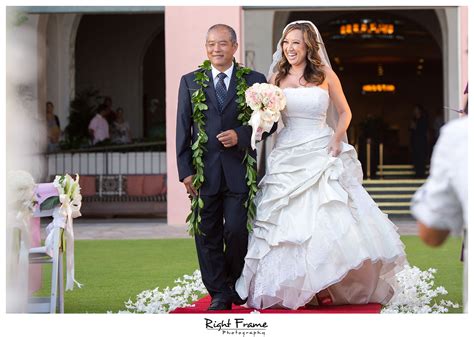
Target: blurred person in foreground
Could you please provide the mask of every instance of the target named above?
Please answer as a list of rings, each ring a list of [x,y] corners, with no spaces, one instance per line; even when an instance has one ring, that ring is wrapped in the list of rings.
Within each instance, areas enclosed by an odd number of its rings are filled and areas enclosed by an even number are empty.
[[[461,259],[464,263],[464,289],[463,294],[464,312],[467,312],[467,232],[468,210],[468,122],[467,100],[464,109],[460,111],[460,118],[450,122],[441,128],[440,136],[434,148],[431,160],[430,173],[426,182],[415,194],[412,200],[411,211],[417,221],[420,237],[428,246],[437,247],[444,243],[450,233],[455,234],[464,233],[463,245]]]

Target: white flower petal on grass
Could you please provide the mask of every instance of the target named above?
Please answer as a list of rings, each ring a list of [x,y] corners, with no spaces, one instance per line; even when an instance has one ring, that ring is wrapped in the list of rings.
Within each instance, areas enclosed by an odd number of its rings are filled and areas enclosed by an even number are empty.
[[[399,288],[397,292],[389,303],[382,309],[381,313],[387,314],[402,313],[444,313],[449,312],[449,308],[459,308],[459,304],[448,300],[442,299],[437,302],[434,300],[440,295],[447,295],[448,293],[444,287],[440,286],[433,289],[436,269],[430,268],[426,271],[421,271],[417,266],[406,266],[401,272],[397,274],[397,281]],[[120,313],[169,313],[177,308],[188,307],[196,307],[191,303],[196,301],[202,296],[208,293],[202,281],[200,271],[196,270],[192,275],[185,275],[175,281],[176,285],[172,288],[168,287],[160,291],[158,287],[153,290],[145,290],[136,296],[136,303],[130,299],[124,303],[127,310],[117,312]],[[259,310],[253,310],[250,314],[260,314]]]
[[[153,290],[144,290],[136,296],[136,301],[132,302],[130,299],[124,303],[127,310],[125,311],[120,311],[117,313],[148,313],[153,314],[168,313],[178,308],[195,306],[190,302],[194,302],[207,293],[207,291],[202,281],[200,271],[196,270],[192,275],[185,275],[173,282],[176,284],[173,288],[167,287],[161,291],[160,291],[158,287]]]
[[[382,313],[444,313],[449,311],[449,308],[459,308],[459,304],[442,299],[437,303],[434,299],[440,295],[447,295],[448,293],[444,287],[440,286],[433,289],[436,269],[430,268],[425,271],[421,271],[418,267],[406,265],[404,269],[396,275],[399,288],[397,292],[388,304],[382,309]]]

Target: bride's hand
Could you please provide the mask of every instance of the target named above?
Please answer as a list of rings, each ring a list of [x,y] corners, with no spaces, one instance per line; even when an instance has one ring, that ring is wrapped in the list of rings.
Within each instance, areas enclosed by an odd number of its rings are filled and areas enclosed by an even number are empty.
[[[330,155],[334,157],[337,157],[341,152],[342,145],[342,141],[338,139],[333,135],[331,138],[330,142],[329,142],[327,150]]]

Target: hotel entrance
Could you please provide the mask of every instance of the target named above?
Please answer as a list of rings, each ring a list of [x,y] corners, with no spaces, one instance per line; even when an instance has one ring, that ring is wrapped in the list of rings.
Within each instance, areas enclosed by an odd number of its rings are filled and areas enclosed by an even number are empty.
[[[416,174],[415,165],[426,165],[429,161],[430,153],[444,119],[443,102],[443,73],[441,31],[438,19],[434,10],[418,10],[329,11],[325,12],[289,12],[288,22],[305,19],[313,21],[318,27],[324,40],[333,68],[340,79],[353,114],[353,118],[348,132],[349,142],[357,148],[366,179],[375,179],[395,177],[404,178],[424,178],[424,172]]]
[[[245,55],[247,64],[266,74],[269,68],[265,56],[270,60],[283,29],[288,23],[298,20],[310,20],[317,26],[322,36],[332,67],[339,77],[352,112],[352,121],[347,133],[349,141],[357,150],[364,174],[364,186],[384,212],[391,215],[408,215],[410,202],[413,193],[425,180],[433,146],[438,136],[440,127],[452,117],[452,111],[445,108],[456,106],[449,99],[451,77],[447,70],[448,59],[451,58],[448,35],[445,31],[448,13],[446,9],[422,7],[406,9],[400,8],[315,8],[300,8],[248,10],[245,16],[246,46]],[[260,153],[272,151],[271,140]],[[273,23],[270,28],[261,23],[264,19]],[[268,39],[269,30],[273,39]]]

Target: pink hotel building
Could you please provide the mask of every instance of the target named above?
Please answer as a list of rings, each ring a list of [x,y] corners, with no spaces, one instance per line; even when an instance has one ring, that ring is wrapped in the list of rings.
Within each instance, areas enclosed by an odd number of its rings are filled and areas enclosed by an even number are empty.
[[[411,115],[411,106],[418,98],[433,116],[445,122],[456,117],[456,111],[442,108],[460,109],[463,105],[463,92],[467,82],[467,7],[231,7],[168,7],[34,7],[10,8],[21,12],[15,16],[16,23],[7,28],[7,76],[9,80],[7,109],[15,106],[17,91],[13,89],[20,86],[28,88],[28,114],[43,121],[45,101],[53,101],[63,130],[68,123],[69,104],[79,90],[88,86],[99,89],[102,94],[112,97],[114,108],[122,106],[134,137],[146,141],[150,134],[149,125],[156,119],[166,130],[162,150],[152,160],[159,160],[158,171],[167,175],[167,222],[171,225],[183,225],[189,209],[189,201],[182,184],[178,181],[175,152],[175,125],[178,87],[181,75],[194,70],[206,57],[204,45],[207,28],[216,23],[225,23],[235,28],[239,42],[237,60],[266,75],[273,51],[283,28],[288,22],[300,19],[312,20],[322,32],[333,66],[340,76],[354,114],[353,125],[348,137],[357,143],[358,127],[370,111],[381,116],[399,139],[392,150],[400,156],[400,164],[409,155],[403,152],[409,142],[407,122]],[[25,168],[33,172],[36,179],[43,179],[51,172],[51,162],[47,155],[33,155],[27,163],[23,160],[10,160],[9,168]],[[362,85],[372,83],[396,83],[396,93],[389,97],[362,91]],[[363,23],[379,25],[393,25],[390,32],[377,32],[378,36],[356,34]],[[159,110],[154,118],[146,109],[154,97]],[[34,135],[30,143],[34,153],[42,152]],[[10,152],[15,152],[15,137],[6,142]],[[24,54],[14,54],[22,49]],[[23,77],[21,72],[30,72]]]

